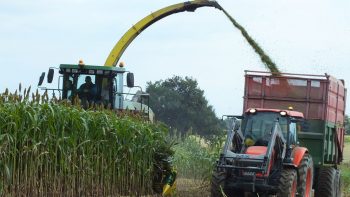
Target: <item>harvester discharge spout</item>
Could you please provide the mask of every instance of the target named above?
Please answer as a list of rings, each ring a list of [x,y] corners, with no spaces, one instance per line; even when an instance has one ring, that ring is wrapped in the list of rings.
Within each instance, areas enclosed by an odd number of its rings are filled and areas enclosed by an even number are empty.
[[[193,0],[195,1],[190,1],[182,3],[176,4],[166,7],[154,12],[140,20],[140,21],[131,27],[122,37],[114,47],[107,58],[104,66],[111,66],[115,67],[120,59],[120,58],[126,49],[131,43],[140,33],[153,24],[158,21],[170,15],[186,11],[190,12],[194,12],[197,8],[204,7],[213,7],[222,10],[222,8],[218,2],[210,0]]]

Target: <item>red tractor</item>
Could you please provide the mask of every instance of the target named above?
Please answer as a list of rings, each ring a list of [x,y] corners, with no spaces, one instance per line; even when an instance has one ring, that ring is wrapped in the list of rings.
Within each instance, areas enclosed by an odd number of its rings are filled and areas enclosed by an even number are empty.
[[[312,196],[313,190],[316,197],[336,197],[341,196],[340,183],[340,171],[338,167],[343,158],[344,138],[344,124],[346,93],[343,80],[338,80],[328,75],[310,75],[283,73],[278,75],[266,72],[246,71],[245,79],[244,112],[242,116],[228,116],[232,124],[228,131],[227,140],[223,151],[217,163],[212,180],[212,197],[227,196],[231,197],[252,196],[305,197]]]
[[[253,108],[247,110],[243,116],[230,116],[233,118],[242,119],[241,127],[233,126],[234,129],[229,131],[224,150],[217,164],[217,168],[213,175],[212,184],[212,196],[239,196],[259,194],[259,196],[268,195],[277,195],[283,197],[291,197],[300,194],[300,196],[311,196],[313,180],[313,162],[307,148],[301,147],[296,143],[298,124],[303,118],[303,113],[287,110],[282,110]],[[236,120],[234,124],[240,124]]]

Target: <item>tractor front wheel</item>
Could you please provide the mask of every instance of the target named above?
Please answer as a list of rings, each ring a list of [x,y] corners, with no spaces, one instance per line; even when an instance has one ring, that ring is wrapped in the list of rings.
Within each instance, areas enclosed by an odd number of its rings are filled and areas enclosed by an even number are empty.
[[[224,190],[224,187],[227,176],[226,172],[220,172],[216,170],[214,170],[211,182],[211,197],[244,197],[244,192],[240,191],[238,191]]]
[[[298,171],[298,188],[297,186],[298,195],[296,196],[303,197],[311,197],[312,195],[313,175],[313,162],[312,158],[309,154],[305,154],[299,166]]]
[[[278,191],[279,189],[277,196],[280,197],[296,197],[297,191],[297,171],[294,169],[283,169],[281,173],[281,176],[279,180],[279,184]]]
[[[331,167],[320,167],[319,172],[318,181],[315,193],[315,196],[320,197],[336,197],[340,196],[337,192],[341,193],[340,192],[340,174],[335,168]]]
[[[213,173],[212,179],[211,182],[211,197],[223,197],[223,189],[226,177],[226,173],[224,172],[219,172],[215,170]]]

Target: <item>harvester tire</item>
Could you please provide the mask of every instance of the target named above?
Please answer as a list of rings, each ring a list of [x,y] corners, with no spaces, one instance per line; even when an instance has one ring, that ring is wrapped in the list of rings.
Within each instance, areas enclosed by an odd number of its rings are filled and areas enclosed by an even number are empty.
[[[298,179],[297,192],[297,196],[302,197],[311,197],[312,195],[313,177],[314,173],[313,168],[313,162],[312,157],[308,154],[306,153],[303,158],[298,168]]]
[[[322,167],[319,169],[319,173],[317,185],[316,189],[315,194],[316,197],[338,197],[336,192],[340,190],[340,175],[337,176],[337,171],[335,168],[331,167]]]
[[[211,182],[211,197],[226,197],[224,196],[231,197],[244,197],[244,193],[240,191],[228,191],[224,190],[224,187],[227,175],[226,176],[226,172],[219,172],[215,170],[214,170]]]
[[[280,179],[279,180],[278,192],[277,196],[280,197],[295,197],[297,192],[297,172],[295,169],[291,169],[287,168],[282,170]]]

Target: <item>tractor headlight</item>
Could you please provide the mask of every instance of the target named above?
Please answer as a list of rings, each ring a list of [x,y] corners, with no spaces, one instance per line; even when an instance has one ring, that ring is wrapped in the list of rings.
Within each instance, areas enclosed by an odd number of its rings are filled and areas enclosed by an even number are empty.
[[[281,111],[280,114],[282,116],[286,116],[287,114],[287,112],[283,111]]]
[[[256,113],[256,109],[250,109],[249,112],[250,113],[252,114]]]

